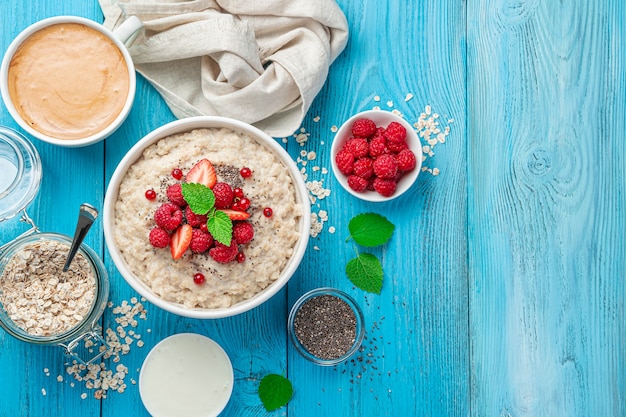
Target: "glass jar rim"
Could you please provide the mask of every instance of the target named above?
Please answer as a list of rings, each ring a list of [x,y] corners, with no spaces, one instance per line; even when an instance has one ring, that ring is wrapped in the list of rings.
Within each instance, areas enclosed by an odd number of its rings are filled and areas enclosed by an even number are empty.
[[[6,150],[9,154],[4,154],[0,148],[0,158],[6,160],[15,167],[16,171],[13,178],[6,188],[0,192],[0,222],[12,218],[29,205],[38,193],[42,175],[42,166],[40,157],[38,151],[28,139],[18,132],[10,128],[4,126],[0,126],[0,144],[7,144]]]

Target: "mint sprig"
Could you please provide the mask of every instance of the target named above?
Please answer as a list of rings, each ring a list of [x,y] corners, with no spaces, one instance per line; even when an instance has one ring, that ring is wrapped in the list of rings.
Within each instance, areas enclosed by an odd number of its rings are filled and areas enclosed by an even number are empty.
[[[233,225],[232,221],[227,214],[220,210],[215,209],[215,195],[211,189],[202,184],[196,183],[184,183],[181,185],[183,198],[184,198],[192,212],[198,215],[207,215],[207,228],[215,240],[224,245],[230,246],[232,238],[232,231]]]
[[[352,283],[359,288],[368,292],[379,294],[382,290],[383,276],[383,272],[382,265],[378,258],[372,254],[364,253],[349,261],[346,266],[346,274]]]
[[[266,410],[267,411],[273,411],[287,404],[293,395],[293,388],[291,383],[288,379],[281,375],[275,374],[269,374],[261,379],[258,389],[258,395]]]
[[[366,247],[376,247],[387,243],[392,237],[395,227],[390,221],[383,216],[375,213],[364,213],[353,217],[349,223],[348,227],[350,234],[346,241],[354,240],[357,244]],[[367,253],[363,253],[347,262],[346,268],[346,274],[351,282],[357,287],[365,291],[373,293],[380,294],[382,287],[384,275],[382,265],[380,261],[375,255]]]
[[[348,226],[350,233],[350,238],[354,239],[359,245],[367,247],[373,247],[385,244],[391,237],[396,227],[383,216],[375,213],[363,213],[352,218]]]
[[[232,237],[233,224],[232,221],[227,214],[220,210],[213,209],[208,213],[207,220],[207,228],[215,240],[227,246],[230,246]]]
[[[202,215],[207,214],[212,207],[213,209],[215,202],[215,195],[211,189],[202,184],[196,183],[184,183],[181,185],[183,197],[194,214]]]

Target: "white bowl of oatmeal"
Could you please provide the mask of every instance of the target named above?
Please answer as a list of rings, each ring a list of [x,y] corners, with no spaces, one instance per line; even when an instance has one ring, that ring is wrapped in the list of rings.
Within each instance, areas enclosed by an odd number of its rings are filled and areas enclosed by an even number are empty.
[[[186,317],[212,319],[240,314],[261,304],[278,292],[288,281],[299,266],[307,247],[310,227],[310,203],[304,182],[293,160],[277,141],[251,125],[229,118],[205,116],[182,119],[162,126],[141,139],[124,157],[113,174],[106,193],[103,212],[103,223],[105,238],[112,260],[127,283],[150,302],[169,312]],[[228,184],[236,195],[228,207],[217,205],[222,198],[215,181],[207,187],[215,191],[215,204],[206,215],[210,217],[221,211],[233,219],[231,246],[217,243],[221,234],[207,228],[206,218],[197,225],[187,211],[192,205],[184,201],[174,204],[168,190],[180,184],[179,189],[189,183],[201,183],[207,178],[204,160],[208,160],[217,182]],[[178,205],[184,217],[177,224],[164,226],[157,221],[155,213],[169,207],[167,220],[181,218],[173,205]],[[249,223],[254,236],[240,244],[240,223]],[[211,243],[201,249],[195,234],[202,235],[200,230],[211,235]],[[153,240],[152,229],[160,229],[160,237]],[[189,234],[194,238],[187,248]],[[243,220],[236,216],[242,213],[247,217]]]

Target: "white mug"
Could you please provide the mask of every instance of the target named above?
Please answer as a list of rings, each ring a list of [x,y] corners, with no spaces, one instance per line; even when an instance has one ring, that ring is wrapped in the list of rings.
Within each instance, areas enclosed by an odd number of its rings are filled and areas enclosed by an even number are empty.
[[[134,101],[136,86],[136,77],[134,65],[125,44],[131,41],[144,24],[136,17],[132,16],[112,32],[100,24],[85,18],[73,16],[58,16],[41,20],[24,29],[10,44],[3,58],[0,70],[0,88],[3,100],[10,114],[19,125],[32,136],[45,142],[66,147],[86,146],[101,141],[113,133],[126,120]]]

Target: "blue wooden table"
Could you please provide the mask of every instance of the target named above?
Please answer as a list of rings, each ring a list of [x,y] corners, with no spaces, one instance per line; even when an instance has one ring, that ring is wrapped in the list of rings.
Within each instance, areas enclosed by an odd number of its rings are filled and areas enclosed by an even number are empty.
[[[301,126],[310,136],[302,148],[291,136],[284,145],[295,160],[302,149],[317,152],[317,159],[305,167],[310,179],[319,179],[332,195],[313,204],[313,213],[329,215],[320,233],[311,239],[305,260],[286,288],[261,307],[233,318],[209,321],[186,319],[163,312],[145,302],[147,317],[138,321],[130,352],[106,363],[110,370],[122,363],[128,370],[123,393],[111,390],[99,401],[85,383],[68,376],[62,350],[23,343],[0,331],[0,416],[146,416],[136,384],[141,363],[152,346],[168,335],[189,331],[205,334],[220,343],[230,356],[235,370],[235,387],[224,416],[286,415],[291,416],[626,416],[626,281],[626,176],[626,9],[620,1],[392,0],[338,1],[350,24],[350,40]],[[427,158],[417,184],[402,197],[387,204],[363,203],[342,190],[330,172],[330,149],[335,127],[354,113],[375,107],[399,111],[413,124],[428,107],[450,133]],[[140,77],[135,105],[126,123],[104,142],[84,148],[64,149],[33,140],[43,160],[44,175],[40,193],[28,210],[41,229],[72,235],[80,203],[85,201],[101,208],[108,180],[123,155],[140,137],[175,118],[153,88]],[[334,286],[351,294],[363,308],[367,332],[363,351],[346,363],[325,369],[303,360],[288,342],[286,324],[289,308],[302,293],[320,286]],[[397,226],[391,242],[373,252],[382,260],[385,278],[380,296],[354,288],[343,271],[354,250],[345,240],[349,218],[367,211],[383,214]],[[51,15],[70,14],[103,21],[97,1],[71,0],[56,2],[7,0],[0,3],[2,50],[26,25]],[[117,329],[118,306],[137,297],[116,270],[107,253],[101,225],[97,222],[85,241],[105,260],[111,282],[111,306],[104,314],[103,327]],[[267,414],[256,393],[260,379],[268,373],[285,374],[293,383],[295,394],[287,406]],[[0,242],[5,243],[27,227],[14,220],[0,224]],[[0,125],[17,128],[5,108],[0,113]]]

